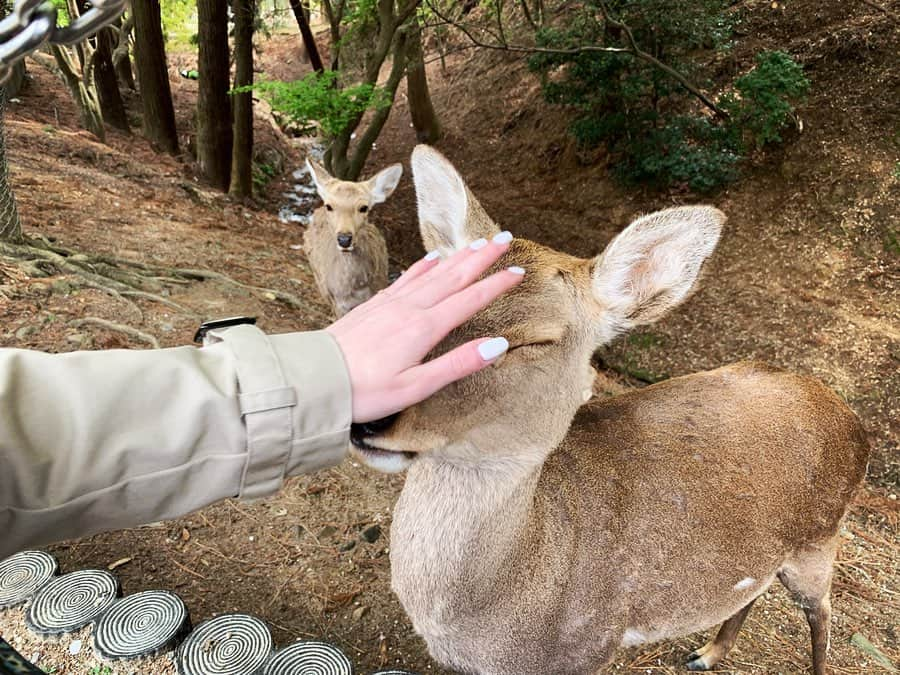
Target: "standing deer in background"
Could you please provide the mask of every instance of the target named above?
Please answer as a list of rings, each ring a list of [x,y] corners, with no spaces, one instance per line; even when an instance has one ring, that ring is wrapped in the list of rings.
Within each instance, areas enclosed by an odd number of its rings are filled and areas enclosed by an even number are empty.
[[[438,663],[465,673],[503,675],[594,674],[612,659],[617,649],[681,636],[723,623],[715,638],[688,657],[689,670],[711,670],[724,659],[753,603],[777,577],[800,602],[811,629],[813,673],[825,674],[830,622],[829,592],[841,521],[866,469],[869,446],[857,417],[834,393],[816,380],[753,363],[740,363],[581,405],[590,394],[593,372],[589,365],[594,350],[630,328],[655,321],[688,297],[704,262],[716,246],[725,217],[712,206],[672,208],[640,218],[617,236],[597,259],[579,259],[524,240],[514,240],[502,263],[526,268],[525,281],[453,333],[435,351],[442,352],[480,335],[506,335],[510,350],[494,366],[451,385],[429,399],[390,418],[352,427],[351,438],[358,454],[369,466],[389,471],[408,468],[407,480],[394,512],[391,539],[392,586]],[[412,158],[422,236],[427,250],[437,248],[445,255],[499,232],[448,161],[428,146],[418,146]]]
[[[396,188],[402,174],[402,165],[396,164],[384,169],[369,180],[360,183],[337,180],[315,161],[307,160],[308,168],[324,204],[314,212],[312,220],[304,236],[304,246],[320,292],[332,305],[336,315],[340,317],[367,300],[388,285],[388,254],[384,237],[376,227],[368,221],[368,213],[374,205],[384,202]]]

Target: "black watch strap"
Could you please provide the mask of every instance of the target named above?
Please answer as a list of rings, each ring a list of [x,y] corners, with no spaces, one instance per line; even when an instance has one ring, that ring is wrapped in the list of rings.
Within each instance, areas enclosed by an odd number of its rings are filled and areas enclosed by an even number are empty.
[[[209,331],[217,329],[230,327],[245,324],[255,325],[257,321],[257,317],[241,316],[233,317],[203,322],[198,329],[193,338],[194,342],[201,344]]]

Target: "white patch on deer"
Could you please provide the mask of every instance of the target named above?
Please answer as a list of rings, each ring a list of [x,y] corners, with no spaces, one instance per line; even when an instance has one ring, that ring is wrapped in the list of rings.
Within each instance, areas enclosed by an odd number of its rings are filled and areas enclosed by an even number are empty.
[[[749,588],[756,583],[755,579],[751,577],[746,577],[733,586],[735,591],[741,591]]]

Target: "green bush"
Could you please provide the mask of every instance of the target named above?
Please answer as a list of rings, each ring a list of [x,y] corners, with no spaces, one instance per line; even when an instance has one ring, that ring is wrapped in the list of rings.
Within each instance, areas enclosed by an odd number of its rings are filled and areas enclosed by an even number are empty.
[[[319,128],[328,138],[335,138],[366,110],[380,108],[390,104],[382,89],[373,85],[363,84],[342,88],[337,87],[338,73],[327,70],[321,74],[311,73],[302,79],[290,82],[274,80],[263,80],[248,87],[238,88],[234,92],[253,90],[269,101],[273,108],[309,134]]]
[[[536,45],[558,51],[532,54],[528,67],[541,77],[543,95],[548,102],[568,107],[574,114],[569,130],[581,149],[605,145],[613,157],[614,172],[625,180],[660,186],[685,185],[696,191],[710,191],[737,178],[740,161],[753,149],[781,141],[781,133],[791,122],[794,106],[810,88],[800,66],[782,51],[758,54],[755,69],[734,81],[731,93],[722,96],[718,104],[729,119],[711,114],[678,81],[646,59],[638,58],[627,51],[560,51],[587,46],[626,50],[631,46],[626,32],[616,24],[617,20],[629,27],[639,48],[706,87],[702,65],[712,51],[730,50],[733,22],[728,0],[701,0],[689,3],[673,3],[662,0],[616,0],[604,3],[587,1],[565,14],[565,22],[537,31]],[[611,23],[603,20],[604,7],[614,19]]]

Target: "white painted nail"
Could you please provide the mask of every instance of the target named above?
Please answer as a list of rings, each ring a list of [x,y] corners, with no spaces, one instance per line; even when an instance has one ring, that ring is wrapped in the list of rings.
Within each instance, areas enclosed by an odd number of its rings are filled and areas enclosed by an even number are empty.
[[[512,266],[507,268],[507,271],[519,275],[523,275],[525,274],[525,270],[521,267],[517,266]]]
[[[439,251],[435,250],[431,251],[431,252],[427,253],[425,257],[423,258],[427,261],[432,261],[441,257]]]
[[[470,243],[469,248],[475,251],[479,250],[485,247],[488,243],[485,238],[480,238]]]
[[[495,337],[479,344],[477,348],[481,358],[485,361],[491,361],[497,358],[503,354],[508,350],[509,344],[505,338],[501,337]]]
[[[492,241],[497,244],[506,244],[511,242],[514,236],[508,231],[502,231],[493,237]]]

